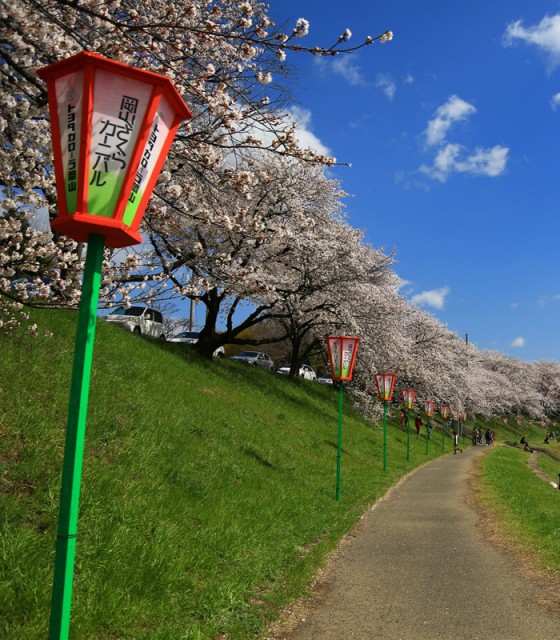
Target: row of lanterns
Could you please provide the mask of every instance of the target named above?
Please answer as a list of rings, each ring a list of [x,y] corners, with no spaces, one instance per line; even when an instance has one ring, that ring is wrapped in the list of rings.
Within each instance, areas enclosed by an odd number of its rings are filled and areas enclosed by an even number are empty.
[[[342,433],[343,381],[351,381],[360,338],[344,336],[334,336],[326,338],[331,377],[335,381],[339,381],[339,415],[336,496],[337,502],[340,498]],[[383,403],[384,410],[383,425],[383,470],[387,472],[387,405],[392,400],[396,378],[396,373],[380,373],[375,375],[376,386],[379,400]],[[406,389],[402,391],[403,403],[407,417],[407,450],[406,459],[410,460],[410,413],[414,408],[416,397],[416,391],[412,389]],[[435,402],[427,399],[424,403],[424,411],[427,418],[426,433],[426,453],[428,453],[428,447],[430,431],[430,418],[434,416]],[[440,415],[445,421],[448,417],[450,412],[450,405],[441,405],[439,411]],[[442,448],[443,450],[445,433],[442,428]],[[466,414],[457,417],[466,418]]]

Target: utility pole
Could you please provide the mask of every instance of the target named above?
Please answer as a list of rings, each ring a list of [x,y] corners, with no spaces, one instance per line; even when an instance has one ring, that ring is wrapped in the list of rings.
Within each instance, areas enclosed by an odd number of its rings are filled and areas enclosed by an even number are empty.
[[[192,332],[194,331],[195,323],[195,304],[194,299],[191,298],[190,301],[189,325],[189,331]]]
[[[468,361],[468,354],[469,338],[468,333],[465,333],[466,354],[466,368],[468,372],[469,359]],[[464,445],[464,426],[462,422],[461,421],[460,434],[461,435]]]

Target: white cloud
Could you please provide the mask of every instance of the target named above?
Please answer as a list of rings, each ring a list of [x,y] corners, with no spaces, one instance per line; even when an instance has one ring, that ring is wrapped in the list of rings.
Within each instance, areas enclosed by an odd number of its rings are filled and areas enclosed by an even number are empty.
[[[415,82],[415,78],[413,77],[411,73],[407,73],[403,81],[404,84],[411,84]]]
[[[443,143],[451,126],[456,122],[467,119],[468,117],[476,112],[476,108],[472,105],[463,100],[456,95],[452,95],[445,104],[441,105],[436,111],[433,119],[429,121],[425,132],[426,140],[429,145],[434,145]]]
[[[514,302],[510,304],[510,308],[515,309],[517,309],[519,306],[520,305],[516,302]]]
[[[396,291],[404,294],[404,290],[408,288],[410,288],[413,283],[412,281],[408,280],[402,278],[396,274],[394,275],[397,275],[396,284]]]
[[[516,337],[512,342],[510,346],[513,347],[517,348],[524,347],[525,345],[525,339],[522,337]]]
[[[498,176],[504,172],[506,167],[509,148],[498,145],[494,146],[494,147],[487,149],[477,147],[474,152],[463,161],[458,161],[455,165],[457,171],[470,173],[474,175],[484,175],[492,177]]]
[[[362,75],[359,67],[349,55],[342,55],[335,58],[332,63],[332,68],[335,73],[345,78],[352,86],[367,86],[367,82]]]
[[[323,155],[328,156],[332,156],[332,151],[325,145],[319,139],[310,129],[312,114],[310,110],[300,107],[292,106],[289,111],[290,116],[296,124],[296,136],[303,148],[309,148]]]
[[[506,44],[512,44],[514,40],[520,40],[535,45],[540,48],[548,55],[553,66],[560,64],[560,14],[552,16],[545,16],[539,24],[525,28],[522,24],[521,20],[515,21],[507,26],[504,38]]]
[[[485,149],[477,147],[474,152],[470,152],[461,145],[449,143],[438,151],[431,166],[423,164],[418,171],[431,178],[445,183],[451,173],[465,173],[493,177],[499,176],[506,170],[509,148],[497,145],[492,148]]]
[[[553,110],[556,110],[560,104],[560,93],[556,93],[551,99],[550,103]]]
[[[396,85],[389,76],[382,74],[378,74],[376,80],[375,86],[383,91],[384,94],[391,100],[393,99],[396,92]]]
[[[560,294],[554,294],[552,295],[545,295],[541,296],[537,299],[537,303],[540,307],[544,307],[550,303],[548,302],[555,301],[559,301],[560,299]]]
[[[437,309],[443,309],[446,297],[450,292],[450,287],[445,286],[436,290],[427,291],[414,295],[411,300],[414,303],[421,306],[430,306]]]

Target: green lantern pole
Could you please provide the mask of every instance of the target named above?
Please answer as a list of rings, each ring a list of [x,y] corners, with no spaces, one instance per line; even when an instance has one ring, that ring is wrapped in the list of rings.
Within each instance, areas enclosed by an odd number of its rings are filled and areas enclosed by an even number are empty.
[[[67,639],[69,634],[73,578],[82,467],[92,360],[94,343],[104,246],[104,236],[92,233],[89,237],[82,287],[82,293],[79,312],[69,406],[61,492],[50,625],[49,640]]]
[[[340,500],[341,469],[342,447],[343,392],[344,394],[343,380],[351,380],[360,338],[345,336],[327,336],[326,340],[332,381],[339,381],[339,405],[338,428],[337,462],[336,481],[336,501]]]
[[[341,471],[342,445],[342,436],[343,414],[343,381],[339,380],[339,407],[338,430],[337,464],[336,487],[336,500],[339,501],[340,499]]]
[[[447,405],[442,405],[440,409],[440,414],[443,420],[442,427],[442,451],[444,450],[445,438],[445,429],[447,421],[447,419],[449,415],[450,407]]]
[[[406,460],[409,461],[410,459],[410,411],[411,410],[407,409],[407,445]]]
[[[377,373],[375,377],[379,401],[383,402],[384,409],[383,414],[383,470],[385,474],[387,471],[387,404],[392,398],[396,378],[396,374],[392,373]]]
[[[426,400],[424,403],[424,411],[427,418],[426,427],[426,444],[425,453],[427,456],[429,449],[429,444],[431,428],[430,423],[430,419],[433,415],[434,412],[435,402],[431,400]]]
[[[410,389],[406,389],[402,391],[403,398],[403,402],[405,409],[407,413],[407,446],[406,461],[410,460],[410,413],[414,407],[414,403],[416,396],[416,391]]]
[[[387,471],[387,400],[383,404],[384,408],[383,423],[383,468],[385,474]]]
[[[56,231],[77,241],[88,243],[77,329],[64,458],[49,638],[55,640],[68,638],[82,466],[91,368],[104,247],[120,248],[140,243],[143,239],[138,230],[145,209],[172,142],[182,121],[193,116],[169,79],[164,76],[105,58],[97,54],[85,51],[37,70],[37,74],[47,85],[58,201],[58,217],[50,223]],[[105,124],[117,127],[126,123],[126,136],[118,137],[103,134]],[[90,167],[89,158],[106,158],[95,170]],[[159,108],[160,100],[167,105],[162,113]]]

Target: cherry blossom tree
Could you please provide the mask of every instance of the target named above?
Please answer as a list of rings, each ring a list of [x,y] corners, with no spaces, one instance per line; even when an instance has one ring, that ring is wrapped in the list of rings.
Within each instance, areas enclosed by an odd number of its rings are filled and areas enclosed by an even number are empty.
[[[267,15],[267,6],[257,0],[210,2],[202,0],[184,0],[171,4],[157,0],[111,0],[101,3],[91,0],[21,0],[0,6],[2,93],[0,108],[0,137],[3,151],[0,180],[5,195],[0,232],[0,241],[13,248],[0,266],[0,289],[3,293],[1,312],[5,328],[16,303],[32,304],[24,291],[10,286],[17,275],[40,276],[43,287],[53,282],[58,296],[43,295],[42,304],[76,304],[81,266],[81,248],[56,235],[34,234],[28,222],[23,225],[27,248],[21,260],[18,221],[30,217],[29,208],[48,207],[50,219],[56,216],[56,199],[51,161],[46,89],[35,73],[36,69],[85,49],[167,75],[187,101],[195,117],[182,127],[170,158],[167,182],[157,190],[150,209],[152,214],[181,205],[184,193],[195,192],[219,168],[220,179],[241,192],[251,184],[251,168],[239,161],[239,153],[260,149],[276,155],[289,155],[328,167],[336,161],[298,146],[294,124],[281,109],[285,87],[281,81],[286,72],[286,56],[293,52],[307,52],[316,55],[335,55],[392,38],[390,32],[368,39],[354,47],[348,47],[348,29],[330,47],[304,46],[301,41],[309,32],[309,23],[302,17],[287,34],[277,29]],[[142,265],[143,282],[155,280],[152,295],[161,290],[161,269],[158,252],[146,241],[139,255],[111,260],[102,295],[119,295],[126,301],[132,290],[127,284],[130,272]],[[52,257],[37,263],[36,252]],[[70,250],[73,259],[59,261]],[[153,280],[152,270],[160,276]],[[188,211],[194,217],[200,211]]]
[[[291,375],[296,376],[300,365],[312,352],[325,349],[324,337],[328,334],[359,332],[355,319],[355,310],[365,303],[367,292],[371,289],[385,289],[395,279],[389,267],[393,259],[363,242],[363,232],[352,228],[342,220],[327,216],[316,223],[312,236],[307,242],[294,243],[286,257],[285,268],[290,274],[296,287],[283,299],[283,307],[286,312],[280,323],[291,346]]]
[[[271,22],[266,4],[255,0],[181,0],[171,4],[162,0],[21,0],[0,4],[0,145],[0,186],[0,331],[12,330],[29,306],[77,306],[83,261],[82,246],[36,225],[37,213],[44,209],[51,220],[57,212],[45,87],[35,70],[84,49],[169,76],[194,114],[180,130],[144,219],[143,244],[121,251],[106,251],[102,297],[105,305],[143,301],[161,305],[185,298],[201,302],[208,311],[198,348],[207,355],[222,343],[243,344],[248,330],[273,321],[280,331],[252,331],[252,345],[282,338],[290,340],[294,368],[326,333],[340,332],[362,336],[352,389],[361,398],[373,384],[373,375],[384,369],[398,373],[398,385],[415,387],[420,396],[451,404],[455,409],[484,414],[517,413],[540,419],[557,415],[560,407],[560,364],[542,362],[530,364],[469,345],[432,316],[414,306],[398,293],[398,279],[390,268],[393,257],[364,244],[363,234],[347,225],[342,209],[344,194],[341,186],[322,171],[337,161],[299,145],[296,124],[287,114],[289,64],[294,54],[335,56],[392,39],[391,31],[350,45],[351,31],[345,28],[328,46],[308,45],[310,25],[303,17],[286,31]]]

